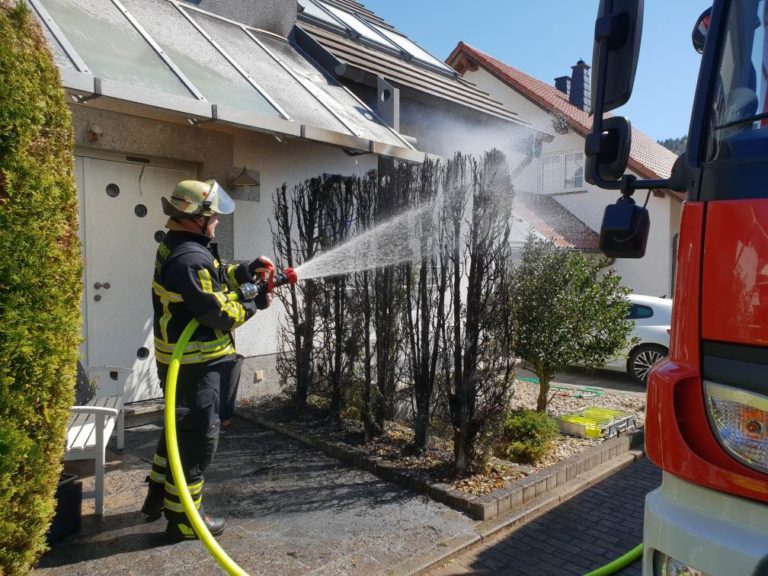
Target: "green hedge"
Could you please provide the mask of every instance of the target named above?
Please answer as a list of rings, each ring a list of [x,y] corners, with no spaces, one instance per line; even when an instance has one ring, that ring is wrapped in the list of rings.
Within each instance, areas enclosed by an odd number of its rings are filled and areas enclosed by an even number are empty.
[[[77,196],[74,178],[72,126],[58,72],[35,20],[23,2],[0,1],[0,165],[0,574],[25,574],[45,549],[45,535],[54,510],[54,495],[60,472],[67,412],[74,395],[75,372],[80,336],[81,259],[77,228]]]
[[[502,455],[515,462],[535,464],[543,458],[548,452],[552,442],[559,434],[559,429],[557,423],[545,413],[531,410],[514,410],[508,414],[504,424],[501,436],[501,441],[498,448]]]

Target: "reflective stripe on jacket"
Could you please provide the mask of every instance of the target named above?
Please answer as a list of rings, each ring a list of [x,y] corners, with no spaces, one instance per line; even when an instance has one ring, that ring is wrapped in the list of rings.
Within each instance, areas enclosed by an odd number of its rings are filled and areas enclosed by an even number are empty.
[[[157,251],[152,292],[154,315],[154,341],[157,362],[164,364],[170,363],[174,347],[183,330],[192,318],[196,318],[200,324],[185,349],[181,364],[202,363],[235,354],[234,342],[231,331],[241,325],[257,311],[253,302],[238,302],[235,291],[241,283],[253,281],[245,264],[234,265],[219,262],[215,244],[209,244],[207,236],[172,229],[166,234]]]

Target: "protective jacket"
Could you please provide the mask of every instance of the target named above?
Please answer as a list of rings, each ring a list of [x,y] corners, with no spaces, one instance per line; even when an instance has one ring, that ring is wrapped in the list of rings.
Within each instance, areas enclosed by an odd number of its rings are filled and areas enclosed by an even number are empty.
[[[171,229],[159,245],[156,257],[152,293],[154,312],[154,340],[157,363],[169,365],[174,347],[184,329],[194,316],[200,323],[185,350],[181,361],[181,365],[205,363],[235,354],[234,340],[231,332],[256,313],[257,307],[252,301],[241,302],[237,300],[237,288],[243,283],[253,281],[246,264],[235,265],[222,263],[218,257],[216,246],[207,236],[186,231]]]

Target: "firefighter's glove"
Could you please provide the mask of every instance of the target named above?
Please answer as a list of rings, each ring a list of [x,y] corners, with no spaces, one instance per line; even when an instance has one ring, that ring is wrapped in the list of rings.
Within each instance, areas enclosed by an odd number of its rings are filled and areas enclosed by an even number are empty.
[[[254,302],[258,310],[263,310],[267,308],[271,305],[272,299],[272,295],[268,290],[264,290],[255,297]]]
[[[248,270],[254,280],[260,279],[260,280],[264,281],[268,280],[270,273],[274,271],[274,263],[267,257],[262,255],[253,261],[248,265]]]

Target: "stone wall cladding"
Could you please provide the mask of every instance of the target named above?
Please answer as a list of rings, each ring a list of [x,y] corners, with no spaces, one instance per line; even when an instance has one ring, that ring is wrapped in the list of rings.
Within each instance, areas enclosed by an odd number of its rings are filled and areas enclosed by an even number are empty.
[[[299,432],[284,424],[273,422],[255,413],[243,411],[239,415],[264,427],[289,437],[374,474],[387,481],[421,493],[464,513],[476,520],[486,521],[529,505],[533,500],[562,487],[587,472],[625,453],[642,442],[643,429],[630,432],[608,440],[547,468],[536,472],[509,485],[482,496],[476,496],[459,491],[447,484],[431,482],[425,473],[401,469],[389,461],[366,455],[343,443],[331,441],[304,431]]]

